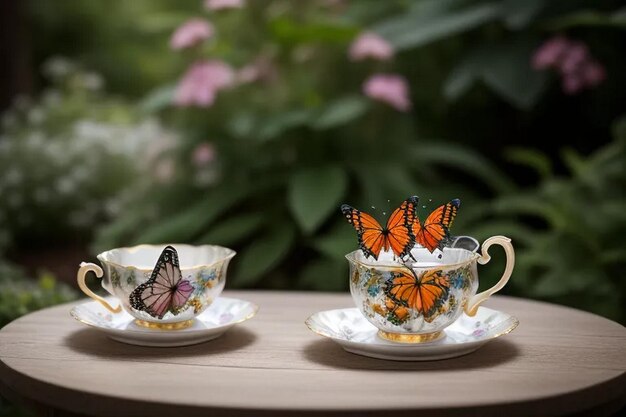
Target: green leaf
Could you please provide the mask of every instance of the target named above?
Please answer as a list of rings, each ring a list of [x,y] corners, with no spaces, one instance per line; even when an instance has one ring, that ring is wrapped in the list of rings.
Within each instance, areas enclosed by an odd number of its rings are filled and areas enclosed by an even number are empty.
[[[263,274],[269,271],[281,262],[289,252],[295,240],[295,231],[291,226],[285,224],[275,228],[262,237],[254,240],[247,248],[243,250],[240,257],[237,262],[236,274],[233,282],[235,286],[244,286],[252,284],[256,282],[261,278]]]
[[[148,228],[134,240],[136,244],[145,243],[182,242],[190,241],[220,215],[246,196],[247,190],[240,186],[238,189],[222,188],[209,192],[207,196],[191,207]]]
[[[312,123],[312,128],[320,130],[329,129],[346,124],[362,116],[369,108],[369,101],[360,96],[348,96],[336,100],[330,103],[319,115]]]
[[[438,40],[472,29],[497,18],[500,12],[500,7],[498,3],[484,3],[476,5],[472,5],[460,10],[449,11],[436,15],[414,13],[407,16],[403,16],[385,21],[372,29],[387,39],[397,50],[401,50],[419,47]]]
[[[529,62],[535,44],[525,39],[520,40],[492,45],[482,45],[469,52],[467,56],[453,69],[444,85],[444,95],[451,100],[455,100],[467,91],[475,81],[480,80],[513,105],[522,109],[527,109],[534,105],[547,86],[548,77],[545,72],[533,70]]]
[[[314,240],[311,244],[312,246],[327,257],[339,260],[345,260],[344,256],[358,248],[358,242],[356,233],[352,226],[347,223],[349,222],[343,222],[339,224],[326,234]],[[338,216],[340,213],[338,210]]]
[[[314,42],[335,43],[342,44],[349,41],[357,35],[360,29],[357,27],[343,23],[320,22],[304,24],[301,22],[297,22],[287,17],[280,17],[272,20],[268,25],[274,37],[280,41],[291,44],[300,44]]]
[[[622,8],[612,13],[604,13],[592,10],[587,10],[579,11],[561,16],[548,22],[547,27],[551,30],[561,30],[587,26],[592,27],[603,27],[626,28],[626,8]]]
[[[502,196],[493,203],[493,211],[497,213],[512,215],[511,214],[536,216],[546,220],[553,226],[558,226],[562,224],[563,220],[563,214],[555,207],[548,202],[542,200],[533,195],[519,194]]]
[[[456,100],[467,92],[478,78],[480,74],[480,69],[475,58],[470,57],[461,62],[452,70],[444,84],[443,89],[444,96],[449,100]]]
[[[507,159],[515,163],[527,166],[532,169],[542,178],[549,178],[552,174],[552,164],[549,158],[545,154],[538,150],[534,149],[517,147],[514,147],[507,150],[506,153]]]
[[[504,0],[502,4],[502,12],[505,22],[510,29],[520,29],[526,27],[537,15],[544,7],[547,1],[543,0]]]
[[[237,113],[227,122],[226,127],[231,135],[238,138],[253,138],[258,122],[257,117],[252,113],[248,111],[242,111]]]
[[[305,232],[310,233],[317,229],[331,213],[336,209],[347,189],[348,179],[346,172],[340,166],[322,166],[324,167],[306,169],[298,172],[290,179],[288,194],[288,204],[299,225]]]
[[[139,104],[139,108],[146,113],[152,113],[157,112],[165,108],[169,107],[173,100],[176,88],[176,85],[171,84],[159,87],[151,91]]]
[[[515,190],[516,186],[499,170],[486,158],[470,149],[448,143],[432,143],[422,142],[414,150],[414,154],[417,159],[426,163],[434,163],[458,169],[469,175],[480,179],[493,189],[505,193]]]
[[[221,221],[212,228],[207,233],[197,240],[198,243],[205,244],[215,244],[227,246],[237,243],[249,236],[254,232],[259,229],[262,224],[264,219],[262,213],[254,213],[250,214],[246,214],[227,219]]]
[[[291,129],[308,125],[311,120],[312,115],[312,111],[307,109],[296,109],[288,111],[284,111],[273,115],[259,122],[258,140],[266,141],[276,138],[285,132]]]
[[[537,235],[532,230],[516,221],[498,220],[489,220],[475,226],[471,230],[471,236],[481,240],[488,238],[495,235],[503,235],[512,239],[516,245],[519,243],[526,245],[532,245]]]
[[[306,289],[311,289],[319,291],[338,291],[347,290],[349,281],[348,265],[347,261],[341,262],[333,260],[320,260],[310,264],[305,268],[300,277],[299,284]]]
[[[568,168],[571,173],[578,177],[582,177],[588,169],[588,162],[575,150],[571,148],[564,148],[561,152],[561,156],[563,161]]]
[[[145,221],[146,215],[146,210],[134,208],[126,211],[123,215],[118,217],[113,221],[98,229],[95,239],[90,248],[92,253],[99,253],[117,246],[122,242],[129,238],[136,229],[139,226]]]

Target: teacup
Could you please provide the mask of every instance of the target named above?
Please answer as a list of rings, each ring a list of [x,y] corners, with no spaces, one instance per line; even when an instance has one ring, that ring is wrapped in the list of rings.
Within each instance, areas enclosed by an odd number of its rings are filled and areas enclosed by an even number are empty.
[[[77,276],[78,285],[85,294],[101,303],[104,307],[113,313],[120,313],[122,308],[136,319],[135,323],[145,327],[171,330],[189,327],[193,322],[194,317],[200,314],[217,298],[224,288],[228,264],[235,255],[235,251],[224,247],[212,245],[195,246],[182,244],[170,245],[143,245],[127,248],[119,248],[106,251],[96,256],[102,267],[92,263],[81,263]],[[90,271],[103,280],[100,285],[120,303],[114,307],[105,299],[91,291],[85,283],[85,277]]]
[[[510,239],[503,236],[494,236],[484,241],[481,254],[475,252],[479,243],[468,237],[457,238],[452,245],[434,253],[422,248],[414,248],[410,253],[415,260],[405,264],[395,261],[390,253],[382,253],[378,260],[366,258],[361,249],[345,255],[350,264],[350,288],[353,299],[363,315],[375,326],[379,329],[378,336],[392,341],[408,343],[415,343],[431,341],[439,338],[445,328],[451,324],[464,312],[470,316],[475,316],[479,306],[493,294],[503,288],[510,278],[515,262],[514,252]],[[488,250],[493,243],[502,246],[506,254],[506,264],[504,273],[496,285],[489,289],[477,294],[478,284],[477,263],[484,264],[490,261]],[[471,242],[476,242],[474,249]]]

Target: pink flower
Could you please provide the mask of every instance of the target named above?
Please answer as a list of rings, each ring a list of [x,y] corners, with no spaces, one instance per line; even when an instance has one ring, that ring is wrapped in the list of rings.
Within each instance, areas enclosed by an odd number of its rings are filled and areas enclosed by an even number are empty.
[[[367,32],[357,37],[350,46],[349,51],[349,58],[353,61],[359,61],[371,58],[375,60],[386,61],[393,57],[394,51],[392,46],[384,39],[375,33]]]
[[[203,142],[196,146],[192,153],[192,161],[195,166],[200,167],[205,167],[215,160],[216,154],[215,148],[212,143],[208,142]]]
[[[175,50],[187,48],[195,45],[206,39],[210,38],[214,32],[213,26],[208,22],[202,19],[195,18],[187,21],[176,29],[170,40],[170,47]]]
[[[581,71],[582,78],[586,81],[587,85],[591,86],[595,86],[601,83],[606,77],[606,73],[604,68],[598,61],[593,60],[588,62],[587,62]]]
[[[533,68],[539,70],[548,68],[553,66],[560,62],[561,58],[566,50],[569,48],[569,41],[565,38],[561,36],[557,36],[547,41],[537,49],[532,59],[532,64]]]
[[[227,9],[242,8],[245,4],[244,0],[205,0],[205,7],[210,10],[220,10]]]
[[[535,69],[546,69],[551,68],[557,71],[562,78],[561,82],[563,91],[567,94],[575,94],[587,88],[594,87],[602,82],[606,78],[606,74],[603,66],[590,55],[588,48],[584,43],[570,40],[561,36],[557,36],[547,41],[537,49],[532,59],[532,64]]]
[[[571,95],[575,94],[581,91],[585,87],[584,80],[580,78],[577,74],[570,74],[562,77],[562,89],[566,94]]]
[[[208,107],[212,105],[218,92],[232,85],[234,81],[234,73],[231,67],[227,64],[221,61],[211,60],[195,62],[187,71],[184,75],[177,88],[174,100],[175,104],[179,106],[189,106],[196,105],[202,107]]]
[[[371,98],[388,104],[400,111],[407,112],[411,107],[408,84],[405,78],[401,76],[392,74],[376,74],[367,79],[363,86],[363,90],[364,94]]]
[[[569,74],[577,72],[580,67],[590,58],[588,50],[586,46],[579,42],[572,42],[564,52],[561,60],[555,64],[560,70],[562,74]]]

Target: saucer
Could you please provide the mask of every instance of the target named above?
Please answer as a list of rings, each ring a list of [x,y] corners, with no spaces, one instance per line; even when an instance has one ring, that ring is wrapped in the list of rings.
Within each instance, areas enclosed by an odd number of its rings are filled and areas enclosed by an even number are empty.
[[[258,306],[250,302],[233,298],[219,297],[202,313],[195,318],[192,325],[186,328],[177,330],[166,330],[147,328],[136,324],[134,317],[124,311],[114,314],[108,311],[98,301],[91,301],[83,303],[72,308],[70,315],[80,322],[93,327],[107,334],[110,338],[120,342],[134,345],[158,347],[170,347],[197,344],[217,338],[233,326],[253,317],[258,310]],[[115,303],[115,299],[111,298],[111,302]]]
[[[342,346],[344,350],[356,354],[381,359],[401,361],[425,361],[451,358],[461,356],[473,352],[486,343],[515,329],[519,323],[518,319],[506,313],[484,307],[480,307],[474,317],[470,317],[464,314],[452,324],[443,330],[444,336],[431,342],[411,344],[394,342],[383,339],[378,335],[378,329],[367,320],[357,308],[350,308],[324,311],[316,313],[309,317],[305,323],[311,331],[332,340]]]

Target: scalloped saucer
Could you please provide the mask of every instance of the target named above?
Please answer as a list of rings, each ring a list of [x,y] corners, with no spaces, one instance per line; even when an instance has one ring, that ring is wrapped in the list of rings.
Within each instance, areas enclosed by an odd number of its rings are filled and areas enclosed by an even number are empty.
[[[95,328],[107,334],[110,338],[120,342],[134,345],[158,347],[170,347],[197,344],[217,338],[234,325],[252,318],[258,310],[258,306],[250,302],[233,298],[219,297],[212,303],[210,307],[195,318],[191,326],[183,329],[175,330],[164,330],[147,328],[136,324],[134,317],[124,311],[112,314],[96,301],[91,301],[80,304],[72,308],[70,315],[80,322]],[[114,302],[113,297],[110,302]]]
[[[452,324],[443,330],[444,336],[434,341],[414,344],[393,342],[378,337],[378,329],[367,320],[357,308],[350,308],[324,311],[316,313],[309,317],[305,323],[312,332],[331,339],[343,347],[346,351],[360,355],[381,359],[401,361],[425,361],[451,358],[461,356],[473,352],[486,343],[515,329],[519,323],[518,319],[506,313],[484,307],[480,307],[474,317],[470,317],[464,314]]]

